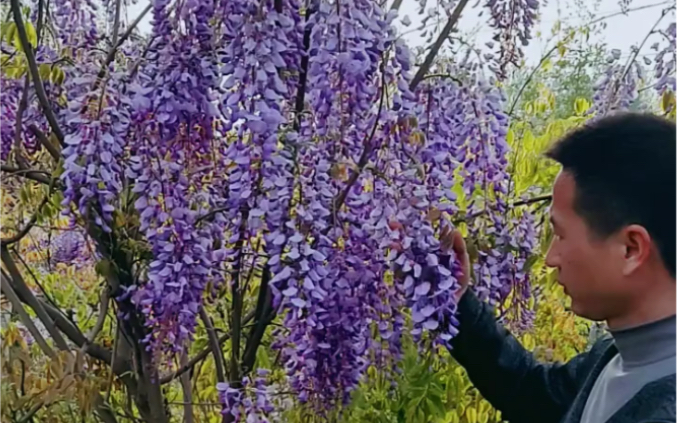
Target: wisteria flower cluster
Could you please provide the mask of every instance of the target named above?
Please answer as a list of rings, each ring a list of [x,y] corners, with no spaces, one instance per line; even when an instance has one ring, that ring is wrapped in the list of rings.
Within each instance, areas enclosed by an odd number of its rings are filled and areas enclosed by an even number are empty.
[[[273,391],[267,382],[267,377],[270,371],[263,369],[257,369],[256,378],[246,377],[241,380],[240,386],[234,387],[225,382],[217,384],[217,390],[219,393],[219,398],[223,406],[222,414],[230,417],[232,422],[236,423],[240,422],[255,423],[268,423],[275,420],[268,419],[276,414],[272,398]]]
[[[638,95],[638,90],[640,82],[644,79],[643,71],[640,65],[637,61],[632,61],[627,63],[621,60],[621,51],[616,49],[612,51],[607,60],[608,66],[605,72],[599,80],[595,83],[592,106],[587,112],[597,117],[600,117],[615,111],[627,110],[636,99]]]
[[[458,63],[436,64],[419,84],[412,83],[412,55],[392,24],[398,15],[375,0],[201,0],[152,2],[152,36],[141,46],[124,44],[111,64],[97,46],[103,43],[94,23],[98,15],[93,4],[62,0],[49,7],[60,8],[54,17],[67,32],[59,38],[75,64],[63,64],[67,81],[55,88],[66,101],[54,109],[65,135],[62,206],[74,221],[83,218],[108,238],[121,237],[148,255],[133,251],[136,278],[116,293],[116,301],[132,306],[144,329],[142,342],[157,357],[183,351],[195,334],[198,317],[208,300],[226,302],[234,320],[257,291],[266,311],[253,326],[272,315],[284,327],[270,333],[286,374],[286,382],[299,400],[323,408],[347,402],[371,363],[397,371],[404,336],[412,336],[421,349],[450,348],[458,326],[456,315],[459,264],[451,252],[441,250],[440,233],[463,216],[471,239],[482,240],[475,269],[478,295],[485,300],[520,309],[518,325],[527,326],[531,317],[527,305],[532,295],[526,262],[536,249],[534,222],[528,211],[515,215],[508,207],[507,141],[508,123],[502,91],[468,57]],[[515,37],[526,44],[538,5],[536,0],[487,2],[502,50],[494,68],[499,75],[518,59]],[[272,413],[264,379],[247,376],[218,385],[225,412],[235,419],[266,418]],[[22,82],[2,78],[10,99],[1,105],[3,118],[15,115]],[[239,334],[230,343],[236,359],[251,348],[252,335],[241,346]],[[63,237],[60,255],[71,256],[79,247],[79,241]],[[456,2],[443,0],[440,5],[449,12]],[[2,140],[14,136],[2,123]]]
[[[666,38],[664,47],[660,50],[655,58],[654,75],[656,79],[655,88],[658,93],[662,95],[669,90],[675,93],[676,87],[675,71],[676,49],[676,43],[677,25],[672,21],[668,26],[661,34]]]

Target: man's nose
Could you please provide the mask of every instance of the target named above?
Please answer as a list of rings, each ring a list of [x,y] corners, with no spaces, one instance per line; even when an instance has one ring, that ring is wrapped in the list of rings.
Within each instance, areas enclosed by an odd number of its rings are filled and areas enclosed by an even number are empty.
[[[553,248],[553,244],[551,243],[550,247],[549,247],[545,257],[545,265],[549,267],[558,267],[558,260],[556,259],[556,255]]]

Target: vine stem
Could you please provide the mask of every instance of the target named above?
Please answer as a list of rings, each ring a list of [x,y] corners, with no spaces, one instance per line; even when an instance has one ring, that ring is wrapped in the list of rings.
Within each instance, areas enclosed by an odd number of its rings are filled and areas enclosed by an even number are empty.
[[[661,15],[649,31],[644,38],[641,43],[633,54],[629,59],[621,76],[616,82],[614,88],[613,94],[614,96],[620,87],[621,81],[626,77],[629,72],[632,65],[635,61],[639,53],[642,48],[646,43],[651,34],[653,34],[655,30],[658,25],[663,19],[669,11],[675,9],[675,6],[672,6],[663,10]]]
[[[48,122],[53,132],[61,144],[64,145],[64,135],[58,124],[55,114],[49,103],[39,72],[32,46],[29,41],[21,13],[21,6],[18,0],[10,0],[14,20],[19,37],[21,45],[23,49],[27,60],[30,73],[39,101]]]

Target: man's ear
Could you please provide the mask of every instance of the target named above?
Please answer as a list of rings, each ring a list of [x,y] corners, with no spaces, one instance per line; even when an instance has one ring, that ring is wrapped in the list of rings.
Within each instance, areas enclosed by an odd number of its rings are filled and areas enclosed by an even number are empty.
[[[632,274],[634,272],[649,260],[652,248],[652,239],[646,228],[640,225],[632,224],[622,229],[619,234],[619,240],[623,245],[624,263],[622,269],[624,276]]]

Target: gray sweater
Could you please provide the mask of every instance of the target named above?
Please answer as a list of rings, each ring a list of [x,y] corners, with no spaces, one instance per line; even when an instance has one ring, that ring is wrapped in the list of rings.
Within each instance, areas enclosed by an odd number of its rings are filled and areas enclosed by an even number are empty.
[[[646,325],[624,330],[610,331],[618,351],[606,365],[594,384],[583,411],[580,423],[598,423],[605,422],[642,389],[647,384],[663,377],[675,374],[675,339],[676,333],[675,316]]]

